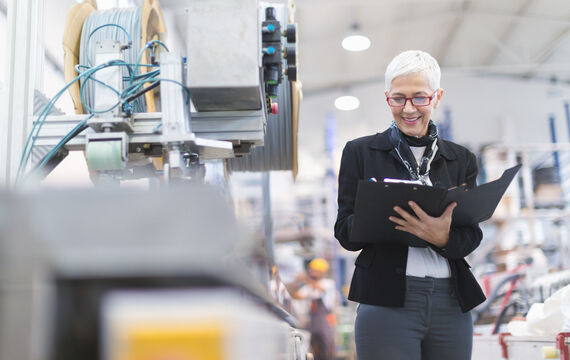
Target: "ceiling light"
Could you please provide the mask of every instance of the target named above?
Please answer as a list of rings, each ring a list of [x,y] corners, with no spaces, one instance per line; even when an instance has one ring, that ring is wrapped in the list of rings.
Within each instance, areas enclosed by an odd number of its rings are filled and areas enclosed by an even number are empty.
[[[371,44],[370,39],[359,31],[359,23],[353,23],[350,28],[349,32],[342,42],[342,46],[345,50],[354,52],[363,51],[369,48]]]
[[[371,44],[371,42],[369,38],[363,35],[350,35],[345,37],[342,42],[342,46],[345,50],[354,52],[363,51],[369,48]]]
[[[349,111],[354,110],[358,108],[360,104],[360,102],[358,98],[354,96],[341,96],[337,98],[336,97],[334,104],[337,109],[345,111]]]

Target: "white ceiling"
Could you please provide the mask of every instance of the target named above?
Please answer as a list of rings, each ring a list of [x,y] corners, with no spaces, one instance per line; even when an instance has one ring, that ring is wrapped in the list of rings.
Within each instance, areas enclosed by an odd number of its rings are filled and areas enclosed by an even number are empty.
[[[409,49],[421,49],[430,53],[439,61],[442,67],[482,73],[548,79],[554,77],[567,82],[570,78],[570,64],[567,59],[570,54],[570,3],[566,0],[511,0],[507,1],[485,0],[437,0],[427,1],[411,0],[389,1],[367,0],[297,0],[297,18],[300,28],[300,59],[303,82],[308,93],[358,83],[381,79],[387,63],[399,52]],[[362,32],[372,39],[371,49],[361,53],[348,53],[341,48],[340,42],[353,22],[358,23]]]

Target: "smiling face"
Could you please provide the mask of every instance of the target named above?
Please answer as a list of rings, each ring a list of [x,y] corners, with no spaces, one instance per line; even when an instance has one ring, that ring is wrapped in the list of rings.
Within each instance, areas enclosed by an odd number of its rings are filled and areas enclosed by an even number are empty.
[[[394,119],[400,131],[409,136],[420,137],[426,135],[432,111],[438,106],[442,96],[443,90],[439,88],[435,93],[435,95],[430,104],[425,106],[414,106],[410,100],[406,101],[405,106],[397,107],[390,107]],[[421,73],[412,73],[412,74],[397,76],[392,80],[390,91],[386,93],[386,97],[401,97],[405,98],[422,97],[429,97],[433,94],[435,89],[431,89],[427,78]]]

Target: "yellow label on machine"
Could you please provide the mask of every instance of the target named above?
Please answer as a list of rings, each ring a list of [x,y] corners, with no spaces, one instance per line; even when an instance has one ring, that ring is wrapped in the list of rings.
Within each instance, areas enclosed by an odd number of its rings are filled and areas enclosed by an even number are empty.
[[[117,343],[112,360],[224,360],[223,327],[210,324],[197,326],[179,325],[169,326],[148,324],[143,326],[138,325],[125,330]]]

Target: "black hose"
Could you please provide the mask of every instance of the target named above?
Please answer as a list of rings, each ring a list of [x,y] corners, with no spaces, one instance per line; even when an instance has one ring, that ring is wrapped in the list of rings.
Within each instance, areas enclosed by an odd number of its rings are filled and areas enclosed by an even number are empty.
[[[68,152],[64,147],[69,141],[78,135],[83,131],[88,128],[86,121],[83,125],[75,127],[69,134],[65,137],[47,154],[39,161],[37,166],[32,170],[32,173],[36,173],[43,169],[41,178],[44,178],[67,156]]]
[[[493,335],[497,334],[500,327],[500,325],[507,311],[510,307],[515,307],[518,305],[518,301],[512,301],[512,302],[506,305],[498,315],[495,322],[492,333]]]
[[[495,302],[498,297],[499,299],[499,291],[505,283],[509,282],[514,281],[520,277],[520,274],[513,274],[506,277],[499,282],[492,291],[486,300],[486,301],[476,308],[472,310],[473,322],[477,322],[480,317],[482,313],[486,312],[490,308],[491,304]]]
[[[128,98],[125,100],[128,102],[130,102],[147,92],[153,89],[159,85],[161,81],[157,80],[156,80],[148,86],[140,90],[136,93],[132,95]]]

